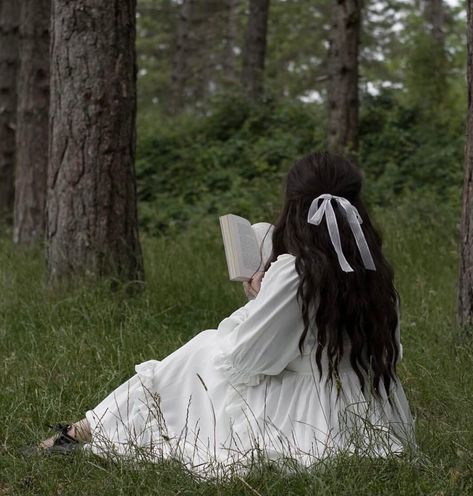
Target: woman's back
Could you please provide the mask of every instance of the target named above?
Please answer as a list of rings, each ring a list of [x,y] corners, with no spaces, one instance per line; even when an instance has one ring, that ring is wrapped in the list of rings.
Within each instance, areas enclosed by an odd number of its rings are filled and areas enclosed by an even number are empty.
[[[300,339],[302,345],[313,327],[317,327],[317,341],[314,353],[318,369],[322,373],[322,358],[327,357],[328,363],[325,369],[331,379],[335,381],[339,366],[347,357],[363,388],[371,389],[375,394],[383,388],[388,390],[396,375],[396,365],[400,351],[397,333],[399,321],[398,310],[398,295],[393,283],[394,277],[393,270],[383,254],[381,238],[373,225],[361,198],[362,176],[358,167],[341,157],[326,153],[313,153],[296,162],[287,174],[283,207],[275,225],[272,237],[273,251],[269,263],[288,252],[295,256],[295,268],[300,277],[297,290],[304,326]],[[347,336],[350,343],[347,347]]]
[[[247,426],[252,433],[263,432],[270,438],[279,438],[279,451],[272,445],[273,456],[281,456],[283,452],[289,452],[304,463],[342,451],[360,451],[386,455],[393,452],[401,452],[406,443],[413,443],[413,430],[411,414],[402,387],[398,382],[391,383],[390,400],[383,389],[378,396],[370,394],[368,387],[362,390],[360,381],[350,362],[350,338],[344,335],[344,353],[340,361],[336,379],[328,377],[328,355],[323,352],[321,356],[321,371],[317,364],[314,351],[318,343],[316,327],[308,333],[301,352],[299,348],[299,339],[304,326],[297,295],[299,276],[295,267],[295,256],[283,253],[268,269],[257,297],[220,324],[219,342],[222,353],[216,357],[217,368],[227,375],[231,384],[227,395],[231,412],[240,419],[236,426],[240,432]],[[245,370],[245,376],[235,372]],[[277,307],[282,300],[284,305]]]

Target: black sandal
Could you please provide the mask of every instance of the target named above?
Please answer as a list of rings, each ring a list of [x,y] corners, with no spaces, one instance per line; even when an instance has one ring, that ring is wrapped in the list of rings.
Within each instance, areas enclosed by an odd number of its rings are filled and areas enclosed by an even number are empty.
[[[69,430],[73,427],[72,424],[65,424],[60,423],[48,426],[53,430],[59,433],[54,442],[52,446],[48,448],[43,448],[47,451],[51,453],[58,453],[69,454],[77,448],[78,448],[81,443],[76,439],[68,434]]]
[[[21,453],[26,456],[37,455],[62,454],[68,455],[81,446],[82,443],[67,433],[73,427],[72,424],[67,424],[57,423],[59,424],[49,425],[50,428],[58,433],[54,440],[53,444],[49,447],[31,446],[21,449]]]

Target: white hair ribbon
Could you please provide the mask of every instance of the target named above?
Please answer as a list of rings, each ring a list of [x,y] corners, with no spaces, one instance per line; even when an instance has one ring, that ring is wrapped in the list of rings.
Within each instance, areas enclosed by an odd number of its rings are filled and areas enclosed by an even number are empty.
[[[313,200],[309,209],[307,221],[311,224],[319,225],[325,215],[327,227],[332,244],[336,252],[341,269],[345,272],[353,272],[353,268],[350,266],[345,257],[342,250],[339,231],[336,216],[330,200],[335,200],[343,209],[352,232],[365,267],[367,270],[376,270],[376,268],[363,232],[361,226],[362,220],[356,208],[345,198],[328,194],[322,194]],[[319,201],[323,201],[320,206]]]

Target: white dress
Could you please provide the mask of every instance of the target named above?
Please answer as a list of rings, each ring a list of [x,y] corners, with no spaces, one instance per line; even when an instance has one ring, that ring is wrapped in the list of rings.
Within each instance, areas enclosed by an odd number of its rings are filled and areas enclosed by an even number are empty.
[[[121,385],[85,416],[91,425],[92,441],[88,448],[98,454],[107,456],[111,454],[155,461],[172,458],[179,460],[192,470],[209,476],[228,471],[247,471],[257,460],[287,460],[309,466],[326,457],[345,452],[373,456],[384,456],[401,453],[407,446],[414,444],[413,421],[403,389],[398,380],[393,386],[389,402],[384,390],[380,399],[363,396],[358,378],[348,362],[347,351],[339,368],[339,375],[333,388],[319,373],[315,364],[313,348],[315,341],[314,332],[307,336],[302,356],[299,351],[299,340],[304,326],[296,296],[299,278],[295,268],[295,257],[289,254],[279,256],[266,273],[258,296],[220,322],[217,329],[205,330],[161,361],[151,360],[135,366],[136,375]]]

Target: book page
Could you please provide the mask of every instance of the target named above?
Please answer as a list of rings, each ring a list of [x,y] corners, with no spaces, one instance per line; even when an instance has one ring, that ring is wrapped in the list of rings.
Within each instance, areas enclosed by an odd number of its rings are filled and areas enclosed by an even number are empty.
[[[256,238],[259,248],[260,257],[260,261],[258,270],[263,270],[266,263],[270,257],[272,252],[272,236],[274,227],[271,223],[264,222],[252,224],[252,228],[255,234]]]
[[[241,265],[244,270],[252,273],[256,271],[260,264],[260,257],[258,244],[256,240],[255,234],[250,224],[239,221],[236,222],[237,235],[239,243],[239,252]]]
[[[272,252],[272,225],[264,222],[251,225],[247,219],[233,214],[227,214],[219,217],[224,245],[225,253],[230,280],[235,281],[247,281],[259,270],[263,270],[265,264]]]

